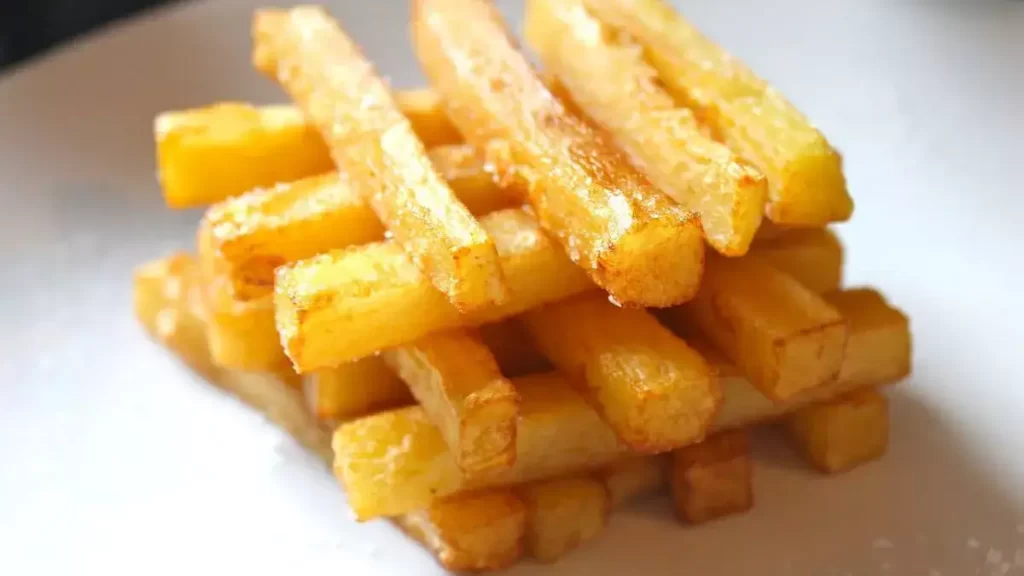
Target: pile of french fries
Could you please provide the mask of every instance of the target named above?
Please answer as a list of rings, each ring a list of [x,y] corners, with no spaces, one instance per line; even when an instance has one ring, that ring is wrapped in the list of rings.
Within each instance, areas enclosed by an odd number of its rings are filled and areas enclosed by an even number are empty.
[[[196,254],[179,253],[139,267],[134,279],[136,313],[149,332],[207,378],[251,403],[331,464],[357,519],[390,518],[454,570],[498,570],[526,556],[550,562],[600,534],[613,510],[635,496],[668,486],[680,521],[698,523],[749,510],[754,502],[748,428],[778,422],[811,465],[828,473],[846,470],[883,455],[888,441],[887,401],[878,389],[909,374],[911,344],[907,318],[874,290],[842,288],[842,245],[828,226],[852,216],[839,153],[786,99],[658,0],[529,0],[525,36],[544,68],[532,68],[487,0],[413,0],[413,43],[431,87],[393,92],[338,24],[318,7],[257,11],[253,20],[253,64],[293,97],[292,107],[227,103],[160,114],[154,123],[159,175],[168,207],[208,206],[198,229]]]

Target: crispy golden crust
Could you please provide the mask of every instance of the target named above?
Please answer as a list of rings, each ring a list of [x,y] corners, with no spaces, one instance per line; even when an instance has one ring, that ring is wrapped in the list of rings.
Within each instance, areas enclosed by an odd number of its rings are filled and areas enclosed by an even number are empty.
[[[529,199],[542,225],[559,239],[569,256],[622,305],[665,306],[691,299],[699,283],[703,261],[703,241],[698,218],[660,193],[602,136],[570,113],[554,98],[515,47],[495,10],[482,0],[420,0],[414,4],[414,46],[429,79],[446,101],[450,117],[472,144],[487,148],[490,159],[505,177],[524,181],[529,188]]]
[[[376,214],[426,276],[460,310],[469,311],[502,302],[507,296],[493,242],[443,181],[430,162],[408,119],[402,115],[384,82],[340,27],[319,7],[300,7],[287,11],[258,11],[253,22],[253,61],[257,68],[278,80],[320,130],[339,169],[348,173]]]
[[[889,417],[888,400],[876,389],[862,389],[824,402],[806,407],[787,416],[784,423],[791,440],[811,465],[823,472],[830,473],[842,472],[881,457],[888,447],[889,431]]]
[[[546,66],[570,92],[572,102],[580,106],[586,115],[607,131],[655,185],[684,207],[699,213],[706,240],[720,253],[738,257],[746,252],[761,221],[766,195],[766,183],[762,174],[723,145],[705,136],[691,111],[678,105],[659,83],[656,72],[643,58],[642,48],[626,35],[609,28],[587,12],[581,0],[530,0],[527,10],[526,38],[541,56]]]
[[[846,220],[852,215],[853,203],[847,191],[840,155],[792,104],[743,64],[706,38],[662,0],[584,0],[588,9],[602,21],[627,33],[643,46],[646,59],[658,72],[661,81],[677,100],[694,110],[699,120],[719,139],[740,155],[753,163],[768,178],[769,190],[766,214],[773,221],[784,224],[821,226],[829,222]]]
[[[749,510],[753,505],[753,468],[746,431],[739,430],[718,433],[709,437],[701,443],[681,449],[673,453],[671,484],[676,514],[681,520],[691,523],[700,523]]]
[[[702,357],[645,311],[618,308],[609,303],[603,294],[588,294],[531,310],[523,315],[522,320],[534,341],[545,355],[578,386],[581,392],[627,445],[636,451],[650,453],[662,452],[698,441],[703,437],[720,401],[721,393],[709,367]]]

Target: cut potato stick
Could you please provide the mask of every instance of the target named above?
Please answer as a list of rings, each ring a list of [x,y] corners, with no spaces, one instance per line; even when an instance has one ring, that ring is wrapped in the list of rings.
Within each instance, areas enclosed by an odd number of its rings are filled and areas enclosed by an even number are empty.
[[[319,420],[331,424],[383,410],[412,404],[414,400],[407,385],[378,357],[372,356],[360,360],[312,372],[303,377],[302,385],[307,407]]]
[[[782,231],[776,238],[756,243],[751,253],[764,260],[776,268],[792,276],[813,292],[822,293],[840,289],[842,282],[843,256],[843,247],[837,236],[831,230],[813,228]]]
[[[782,400],[836,379],[842,362],[848,333],[847,322],[839,312],[795,279],[756,258],[732,259],[714,257],[708,259],[704,281],[695,300],[662,315],[671,324],[696,326],[737,365],[764,394],[775,400]]]
[[[838,378],[843,381],[876,382],[888,382],[907,376],[911,370],[912,347],[908,319],[902,312],[888,305],[883,296],[873,288],[859,288],[824,294],[825,300],[847,317],[851,323],[850,339]]]
[[[439,330],[491,322],[512,316],[539,305],[561,299],[594,288],[588,279],[540,229],[535,220],[523,210],[511,209],[491,214],[481,219],[481,224],[495,242],[509,290],[509,300],[503,305],[468,315],[459,313],[412,264],[396,244],[389,242],[375,243],[332,252],[279,268],[276,275],[275,300],[277,327],[288,354],[297,370],[302,373],[367,356],[379,350],[407,343]]]
[[[455,495],[439,500],[427,508],[396,518],[397,524],[405,531],[430,549],[446,569],[456,571],[500,570],[513,564],[522,556],[524,536],[527,524],[527,509],[520,497],[508,489],[495,489]]]
[[[356,515],[363,519],[397,514],[425,507],[433,498],[478,487],[513,484],[585,469],[600,469],[631,453],[608,426],[564,378],[554,375],[541,375],[513,380],[521,399],[516,464],[501,473],[468,481],[461,473],[437,429],[430,425],[421,407],[416,407],[379,414],[344,424],[335,432],[335,473],[345,488]],[[896,352],[879,354],[874,362],[889,364],[872,372],[885,379],[864,381],[839,379],[783,401],[771,401],[712,348],[695,340],[702,354],[715,366],[723,391],[723,401],[708,433],[714,433],[771,421],[802,406],[865,387],[889,383],[906,376],[909,365],[909,346],[897,347]],[[882,314],[871,305],[844,308],[851,327],[847,358],[862,360],[894,342],[909,342],[907,321],[900,313]],[[850,377],[862,376],[865,372],[851,370],[839,372]]]
[[[763,175],[724,145],[705,136],[690,109],[679,107],[659,83],[656,71],[644,61],[642,48],[624,34],[617,33],[586,12],[582,0],[532,0],[527,3],[525,38],[539,53],[546,68],[555,74],[587,116],[606,130],[654,184],[682,206],[699,213],[704,233],[709,244],[722,254],[737,256],[745,254],[761,221],[766,197],[766,183]]]
[[[321,8],[306,6],[285,11],[259,10],[253,20],[253,62],[258,69],[277,79],[320,130],[340,171],[347,173],[357,189],[418,268],[459,310],[468,311],[502,303],[507,296],[494,244],[463,204],[461,204],[429,161],[425,149],[398,108],[387,86],[348,36]]]
[[[284,105],[256,106],[247,103],[225,102],[201,108],[159,113],[154,122],[158,174],[166,204],[172,208],[188,208],[212,204],[251,190],[333,171],[334,165],[322,136],[297,107]],[[424,144],[429,147],[457,144],[462,137],[447,119],[440,98],[430,89],[396,92],[396,103]]]
[[[611,511],[611,501],[607,488],[600,480],[588,475],[571,476],[525,484],[517,490],[527,509],[525,536],[525,548],[530,555],[543,562],[553,562],[583,543],[596,537],[604,529]]]
[[[676,514],[679,519],[691,523],[700,523],[749,510],[753,505],[753,470],[748,439],[745,430],[723,432],[710,436],[703,442],[673,452],[671,486]]]
[[[824,402],[805,407],[787,416],[783,421],[790,439],[811,465],[826,473],[842,472],[881,457],[888,447],[889,427],[888,402],[884,395],[874,389],[862,389]]]
[[[699,217],[677,205],[651,185],[605,137],[571,114],[553,97],[515,46],[495,9],[483,0],[419,0],[414,3],[413,26],[414,47],[429,79],[445,101],[451,119],[470,143],[487,150],[501,175],[528,182],[528,198],[543,226],[559,239],[566,253],[620,304],[638,306],[668,306],[691,299],[700,281],[704,249]]]
[[[769,182],[769,198],[765,214],[774,222],[797,225],[821,225],[850,218],[854,205],[847,192],[840,155],[794,106],[743,64],[706,38],[662,0],[585,0],[589,10],[606,24],[619,28],[640,43],[649,62],[658,71],[660,80],[678,101],[693,109],[698,118],[724,143],[759,168]]]
[[[562,377],[552,374],[543,374],[514,379],[513,383],[520,397],[520,415],[517,427],[516,460],[513,466],[484,477],[468,478],[461,472],[438,429],[432,425],[421,407],[407,408],[379,414],[344,424],[338,428],[333,441],[336,455],[335,473],[346,488],[350,504],[359,519],[368,519],[378,516],[393,516],[424,507],[438,497],[479,486],[515,484],[553,476],[580,469],[597,467],[615,462],[626,450],[612,431]]]
[[[494,469],[508,468],[515,460],[516,422],[518,414],[518,399],[513,384],[503,377],[493,356],[477,335],[464,330],[454,330],[430,335],[414,342],[381,352],[381,357],[407,384],[424,411],[441,433],[460,468],[469,476]]]
[[[342,174],[329,173],[250,192],[213,205],[206,213],[201,228],[209,230],[208,251],[216,251],[223,273],[232,279],[235,295],[242,300],[257,298],[272,292],[275,268],[334,249],[381,240],[385,229],[357,189],[359,184]],[[462,145],[435,148],[429,152],[432,162],[458,196],[475,215],[522,204],[522,191],[512,188],[500,189],[494,182],[470,147]]]
[[[645,310],[617,308],[602,294],[588,294],[527,311],[522,317],[522,321],[539,348],[569,379],[626,444],[636,451],[651,453],[664,452],[702,439],[721,398],[718,385],[704,359]]]
[[[479,327],[480,337],[493,354],[502,374],[511,378],[550,371],[553,365],[540,353],[518,318],[510,318],[502,321],[486,324]]]

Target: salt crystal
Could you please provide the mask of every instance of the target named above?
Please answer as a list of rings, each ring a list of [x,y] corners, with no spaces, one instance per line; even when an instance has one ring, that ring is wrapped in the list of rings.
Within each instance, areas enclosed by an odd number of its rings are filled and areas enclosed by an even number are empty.
[[[975,549],[979,547],[979,543],[976,539],[972,537],[967,540],[967,546],[970,548]]]
[[[1014,560],[1014,564],[1017,566],[1024,566],[1024,549],[1019,548],[1015,551]]]
[[[1016,530],[1018,534],[1024,534],[1024,523],[1020,523],[1016,525]]]
[[[888,562],[884,562],[882,565],[882,570],[885,572],[891,572],[892,568],[891,564]]]
[[[991,564],[997,564],[1002,561],[1002,556],[1001,552],[995,549],[990,547],[990,548],[986,556],[986,563]]]
[[[929,576],[942,576],[940,572],[938,570],[934,569],[930,569],[929,572]]]
[[[893,543],[889,540],[884,538],[878,538],[873,542],[872,547],[875,549],[893,549],[894,547]]]
[[[1008,562],[1003,562],[1000,566],[998,570],[999,576],[1005,576],[1009,571],[1012,565]]]

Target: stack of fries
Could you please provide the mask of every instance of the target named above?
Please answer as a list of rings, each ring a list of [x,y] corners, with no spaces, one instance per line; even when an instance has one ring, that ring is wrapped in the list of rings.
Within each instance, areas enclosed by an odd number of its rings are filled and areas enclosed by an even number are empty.
[[[550,562],[600,533],[615,507],[639,494],[670,486],[679,519],[696,524],[752,507],[752,466],[746,430],[759,423],[780,422],[811,465],[827,472],[843,471],[882,455],[888,442],[887,402],[877,388],[905,377],[911,368],[908,319],[874,290],[841,288],[842,246],[827,226],[852,216],[839,154],[786,99],[658,0],[529,0],[525,36],[543,64],[543,74],[531,67],[487,0],[414,0],[413,42],[431,87],[393,93],[336,22],[318,7],[258,11],[253,20],[253,64],[289,92],[296,107],[227,103],[158,115],[155,126],[159,173],[167,205],[176,208],[210,205],[198,229],[197,255],[177,254],[140,267],[135,276],[136,314],[153,335],[214,382],[253,404],[330,462],[358,519],[391,518],[453,570],[498,569],[527,556]]]

